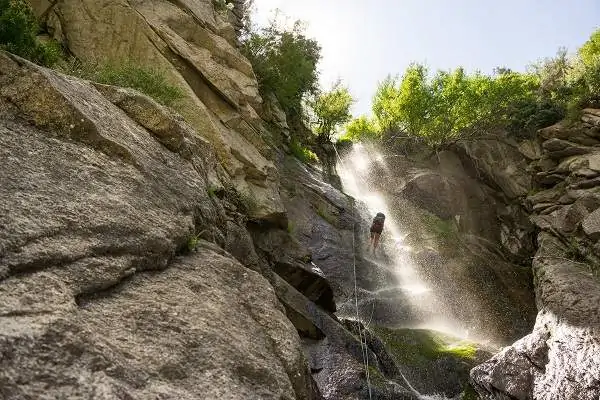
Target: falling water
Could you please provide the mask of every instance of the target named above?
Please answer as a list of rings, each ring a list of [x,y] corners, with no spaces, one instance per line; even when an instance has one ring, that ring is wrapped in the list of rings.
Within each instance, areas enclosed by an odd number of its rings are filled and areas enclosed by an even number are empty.
[[[449,318],[447,313],[438,306],[442,304],[436,297],[435,291],[424,283],[419,277],[416,269],[410,257],[412,248],[403,242],[408,235],[393,218],[384,196],[368,184],[371,170],[374,165],[387,172],[387,166],[381,153],[373,148],[367,148],[360,144],[355,144],[349,154],[339,161],[337,169],[343,184],[344,191],[366,205],[369,215],[364,218],[369,218],[382,211],[386,216],[385,231],[388,240],[381,241],[382,248],[385,244],[387,254],[391,247],[393,272],[399,282],[399,286],[385,286],[372,292],[375,296],[399,290],[405,294],[413,309],[421,314],[429,316],[425,324],[411,327],[436,330],[464,338],[468,337],[468,331],[460,328],[459,324]],[[415,395],[419,400],[448,400],[442,395],[425,395],[418,393],[401,372],[406,387],[390,381],[404,392],[409,392]],[[376,258],[369,260],[383,267]]]
[[[385,230],[382,238],[385,242],[386,251],[392,259],[393,272],[399,282],[399,286],[389,286],[378,289],[374,294],[382,294],[387,291],[400,290],[405,294],[412,308],[420,315],[426,315],[426,322],[418,326],[406,326],[412,328],[420,328],[436,330],[461,338],[469,338],[469,332],[456,321],[452,320],[448,311],[443,309],[443,303],[436,295],[435,291],[424,282],[419,276],[419,272],[411,259],[412,248],[403,242],[409,232],[404,232],[398,222],[393,219],[391,211],[382,194],[368,182],[374,166],[386,172],[388,168],[381,153],[374,148],[359,144],[355,144],[350,152],[341,159],[338,164],[338,172],[343,184],[344,191],[366,205],[371,218],[378,212],[382,212],[386,215]],[[377,258],[369,260],[383,266]]]

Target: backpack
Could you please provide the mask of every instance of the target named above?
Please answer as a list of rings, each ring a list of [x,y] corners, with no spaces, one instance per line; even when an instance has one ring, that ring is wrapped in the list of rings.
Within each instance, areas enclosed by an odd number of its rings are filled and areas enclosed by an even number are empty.
[[[373,220],[373,222],[372,226],[378,229],[383,229],[383,227],[385,219],[385,215],[382,213],[378,213]]]

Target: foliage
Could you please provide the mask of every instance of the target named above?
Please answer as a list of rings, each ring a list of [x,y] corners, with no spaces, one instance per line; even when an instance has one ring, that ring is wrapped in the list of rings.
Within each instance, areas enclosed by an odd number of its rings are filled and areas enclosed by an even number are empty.
[[[565,104],[571,91],[568,82],[568,76],[570,68],[570,62],[568,57],[566,48],[560,48],[555,57],[546,58],[543,60],[533,64],[530,68],[534,74],[539,78],[539,85],[538,92],[542,98],[549,99],[560,103]]]
[[[577,110],[590,105],[596,106],[600,105],[600,29],[591,35],[590,39],[579,49],[578,58],[572,61],[567,78],[568,85],[571,87],[572,93],[568,106],[569,113],[572,117],[577,114]]]
[[[302,102],[306,96],[316,93],[318,80],[317,65],[320,59],[321,48],[315,40],[306,37],[301,23],[297,21],[290,30],[285,28],[274,19],[268,27],[258,30],[252,29],[243,42],[243,51],[251,62],[259,84],[260,89],[263,94],[273,94],[277,99],[288,117],[294,117],[298,118],[303,115]]]
[[[185,250],[188,252],[191,252],[195,250],[199,242],[200,238],[200,236],[195,234],[193,235],[191,235],[188,239]]]
[[[600,55],[600,28],[592,34],[587,42],[579,49],[578,54],[583,64],[587,66],[594,66],[597,62]]]
[[[105,84],[136,89],[163,104],[169,106],[173,105],[177,101],[184,97],[184,93],[182,89],[169,83],[164,73],[158,69],[148,68],[135,64],[130,61],[107,63],[102,65],[86,64],[75,61],[63,68],[63,72],[100,83]]]
[[[381,129],[378,124],[378,121],[363,115],[353,119],[345,126],[345,133],[340,140],[349,140],[353,142],[377,140],[381,137]]]
[[[301,144],[296,140],[292,140],[290,144],[290,149],[293,155],[299,160],[305,163],[314,163],[318,162],[318,158],[316,154],[312,151]]]
[[[231,2],[226,1],[228,0],[213,0],[213,5],[217,11],[221,12],[225,12],[233,10],[234,6],[235,5]]]
[[[450,71],[441,71],[431,74],[425,66],[420,64],[411,64],[400,78],[389,76],[379,84],[373,99],[374,123],[369,123],[367,116],[352,122],[347,129],[347,138],[360,139],[373,136],[388,137],[388,133],[394,133],[394,137],[419,138],[434,149],[444,147],[458,140],[503,131],[518,136],[529,136],[538,129],[556,123],[567,115],[576,116],[578,111],[587,106],[600,106],[600,29],[592,34],[590,38],[579,50],[575,57],[569,57],[566,49],[560,49],[555,57],[547,58],[532,65],[528,71],[523,73],[515,72],[507,68],[496,68],[492,76],[476,72],[469,75],[460,67]]]
[[[476,135],[493,128],[521,128],[526,123],[519,123],[514,127],[513,115],[523,105],[535,102],[536,78],[532,75],[515,73],[508,70],[500,70],[498,74],[491,76],[476,73],[469,75],[461,68],[450,71],[439,71],[431,78],[426,67],[419,64],[412,64],[401,78],[389,77],[380,83],[373,102],[373,110],[379,124],[383,130],[399,130],[411,135],[420,137],[433,147],[440,147],[459,138]]]
[[[31,8],[26,0],[0,0],[0,50],[5,50],[45,66],[51,66],[57,63],[61,58],[63,54],[60,45],[56,42],[51,40],[44,42],[38,40],[36,36],[39,30],[39,26]]]
[[[353,100],[348,88],[343,86],[339,80],[333,85],[332,89],[317,96],[310,103],[311,110],[314,115],[313,127],[316,134],[324,139],[331,140],[332,136],[336,131],[337,127],[349,121],[351,117],[350,110]]]

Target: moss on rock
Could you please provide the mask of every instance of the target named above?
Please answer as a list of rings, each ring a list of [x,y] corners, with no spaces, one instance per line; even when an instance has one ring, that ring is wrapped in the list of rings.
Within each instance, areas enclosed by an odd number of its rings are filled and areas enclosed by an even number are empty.
[[[476,345],[470,342],[463,340],[458,340],[442,333],[434,331],[422,329],[391,329],[383,327],[373,327],[373,332],[382,340],[399,363],[410,365],[420,365],[446,357],[451,357],[466,361],[471,361],[475,360],[477,349]]]
[[[442,393],[446,396],[453,397],[460,395],[462,399],[473,399],[477,398],[469,383],[469,372],[472,367],[488,358],[491,354],[480,349],[477,344],[436,331],[423,329],[394,329],[378,326],[371,326],[370,331],[380,339],[404,375],[419,392],[426,394]]]

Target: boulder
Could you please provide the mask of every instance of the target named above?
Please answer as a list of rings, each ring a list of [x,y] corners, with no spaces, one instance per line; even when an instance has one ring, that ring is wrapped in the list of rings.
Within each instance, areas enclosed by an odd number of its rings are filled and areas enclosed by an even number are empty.
[[[529,201],[534,205],[543,203],[548,204],[554,204],[564,195],[565,191],[564,185],[558,185],[554,187],[546,190],[539,191],[528,196],[527,199]]]
[[[533,161],[534,160],[540,160],[543,156],[543,150],[538,140],[524,140],[518,143],[518,148],[520,153],[528,159]]]
[[[593,240],[597,240],[600,239],[600,207],[590,214],[583,220],[582,227],[585,234]]]
[[[149,275],[137,274],[114,290],[108,291],[99,296],[80,297],[77,305],[59,273],[51,270],[31,274],[26,278],[11,278],[0,285],[5,322],[0,329],[0,343],[4,356],[0,362],[0,393],[4,399],[38,398],[42,397],[84,399],[100,395],[105,398],[171,398],[186,399],[209,398],[256,398],[285,399],[317,399],[316,394],[309,392],[311,379],[299,340],[267,281],[258,274],[244,268],[234,260],[215,253],[209,245],[201,245],[194,256],[179,260],[161,273]],[[26,287],[31,288],[36,295],[26,295]]]
[[[369,360],[371,379],[371,394],[381,399],[386,400],[404,399],[413,400],[414,396],[400,397],[393,387],[398,385],[388,381],[383,376],[383,368],[372,348],[366,347],[361,343],[362,337],[356,336],[336,320],[322,310],[316,307],[290,285],[277,275],[272,283],[279,298],[285,305],[293,320],[299,322],[304,326],[312,325],[321,335],[313,338],[305,334],[304,346],[314,378],[320,388],[323,398],[329,400],[349,400],[359,398],[368,398],[369,392],[364,364],[366,355]]]
[[[539,312],[533,332],[471,371],[471,377],[479,394],[485,399],[527,399],[588,400],[597,399],[600,395],[599,377],[600,373],[600,284],[596,276],[590,272],[595,266],[571,260],[570,251],[556,237],[542,231],[538,239],[540,245],[533,264],[536,278],[536,299]]]
[[[583,110],[581,120],[590,127],[596,128],[600,128],[600,110],[598,109],[587,108]],[[594,134],[598,134],[598,130],[591,130]]]
[[[569,141],[555,138],[550,139],[545,141],[542,145],[544,149],[547,153],[550,158],[559,160],[565,158],[574,156],[587,154],[593,151],[591,147],[574,143]]]
[[[557,123],[557,124],[541,129],[538,133],[541,138],[546,139],[556,139],[567,140],[574,143],[585,146],[594,146],[600,144],[600,141],[592,135],[590,135],[590,129],[589,124],[585,123],[585,120],[591,120],[587,114],[584,114],[583,122],[575,122],[575,123],[563,121]]]
[[[564,173],[568,172],[571,173],[575,173],[581,170],[590,170],[597,174],[600,173],[600,152],[594,151],[587,154],[578,156],[570,157],[564,160],[560,163],[556,169],[557,172]]]
[[[412,202],[436,215],[442,219],[449,219],[460,213],[464,207],[465,198],[462,192],[459,188],[460,184],[454,179],[433,171],[424,170],[415,173],[413,176],[409,177],[401,193],[406,198],[412,201]]]

